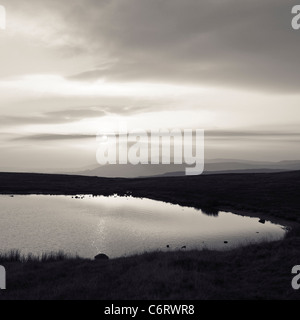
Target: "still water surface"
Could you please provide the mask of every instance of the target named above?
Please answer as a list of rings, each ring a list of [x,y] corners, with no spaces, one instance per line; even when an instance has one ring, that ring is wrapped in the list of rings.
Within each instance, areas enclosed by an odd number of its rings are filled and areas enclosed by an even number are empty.
[[[77,199],[65,196],[48,196],[33,195],[29,196],[0,196],[0,250],[20,249],[24,254],[31,253],[38,254],[45,252],[62,250],[67,253],[76,254],[82,257],[92,258],[99,253],[105,253],[111,258],[130,255],[147,251],[180,249],[185,246],[189,249],[197,249],[206,248],[219,250],[266,240],[272,241],[282,239],[286,232],[283,226],[277,225],[270,222],[259,223],[259,218],[244,217],[227,212],[219,212],[218,216],[210,216],[199,210],[147,199],[140,199],[129,197],[96,197],[86,196],[82,199]]]

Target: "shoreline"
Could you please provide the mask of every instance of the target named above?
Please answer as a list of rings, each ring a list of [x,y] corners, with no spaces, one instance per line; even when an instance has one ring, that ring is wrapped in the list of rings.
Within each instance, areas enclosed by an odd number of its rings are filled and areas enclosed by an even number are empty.
[[[244,217],[249,217],[254,218],[263,219],[269,222],[286,227],[288,232],[292,230],[292,229],[300,226],[300,223],[295,221],[288,220],[270,215],[266,213],[260,213],[252,211],[246,210],[236,209],[228,207],[224,207],[219,210],[219,211],[228,212]]]

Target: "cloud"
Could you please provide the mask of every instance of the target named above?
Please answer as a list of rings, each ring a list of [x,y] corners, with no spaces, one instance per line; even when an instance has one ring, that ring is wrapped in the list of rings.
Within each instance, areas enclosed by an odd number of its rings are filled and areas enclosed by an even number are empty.
[[[86,134],[94,131],[112,115],[127,119],[131,126],[141,128],[166,127],[207,128],[207,146],[219,157],[235,157],[241,148],[246,150],[245,157],[269,157],[272,144],[272,157],[297,157],[298,152],[294,145],[285,142],[298,142],[300,78],[300,65],[298,61],[300,54],[299,32],[291,28],[291,9],[296,1],[286,0],[77,0],[70,1],[52,0],[10,0],[5,4],[8,16],[7,29],[1,36],[1,47],[0,94],[1,98],[0,117],[0,129],[8,134],[1,136],[0,142],[3,146],[20,148],[20,159],[25,142],[41,141],[35,149],[35,143],[28,143],[28,154],[34,146],[36,156],[44,141],[53,141],[52,147],[57,142],[66,157],[80,140],[84,146],[90,136]],[[13,159],[7,156],[5,161],[9,164]]]
[[[73,108],[57,111],[46,112],[38,115],[10,116],[1,116],[0,121],[0,127],[11,126],[31,125],[52,124],[58,124],[69,123],[79,121],[83,119],[90,118],[99,118],[103,117],[107,114],[105,108],[97,107],[88,107],[80,109],[71,109]]]
[[[291,9],[296,1],[268,0],[222,0],[150,0],[76,0],[71,3],[57,0],[46,1],[30,0],[23,4],[16,0],[12,0],[11,6],[23,14],[24,20],[36,21],[36,27],[47,31],[47,40],[50,45],[75,56],[88,55],[95,62],[93,67],[66,75],[83,81],[104,78],[110,81],[151,81],[187,83],[195,83],[208,86],[241,87],[253,90],[268,90],[274,92],[299,92],[300,66],[298,59],[300,52],[299,34],[291,28]],[[39,12],[39,19],[32,17],[32,11]]]
[[[242,131],[236,130],[237,131],[211,130],[207,130],[205,134],[206,136],[207,137],[217,139],[233,139],[238,138],[236,139],[243,138],[282,138],[289,137],[289,138],[293,137],[300,138],[300,132],[275,131],[254,131],[246,130]]]
[[[107,112],[105,111],[106,107],[85,107],[87,108],[77,109],[70,109],[58,111],[54,111],[45,113],[45,116],[49,118],[56,119],[60,119],[67,122],[70,121],[76,121],[81,120],[85,118],[96,118],[103,117],[107,115]]]
[[[84,52],[102,57],[109,56],[115,58],[115,63],[105,70],[97,68],[79,73],[76,78],[85,79],[93,79],[105,77],[114,81],[146,81],[185,82],[209,85],[248,87],[252,89],[280,91],[299,92],[300,68],[298,61],[300,49],[297,32],[291,29],[291,10],[293,1],[270,0],[248,0],[244,1],[230,0],[223,1],[215,0],[184,0],[132,0],[126,3],[122,0],[100,1],[83,1],[78,1],[72,6],[69,14],[62,10],[65,16],[70,38],[77,42],[75,46]]]
[[[14,138],[13,141],[53,141],[72,140],[76,140],[95,139],[95,135],[74,134],[34,134],[36,135],[21,136],[23,137]]]
[[[255,140],[275,139],[282,140],[295,141],[295,138],[298,142],[300,138],[300,132],[285,132],[279,131],[275,132],[269,131],[252,131],[248,130],[240,131],[239,130],[233,131],[207,130],[205,133],[205,139],[210,140],[233,140],[233,141],[242,139]],[[96,135],[92,134],[35,134],[14,138],[11,140],[16,141],[20,141],[24,140],[29,141],[46,141],[73,140],[92,139],[96,139]],[[146,133],[150,138],[151,132],[149,131],[134,131],[134,135],[138,136]],[[120,135],[117,132],[113,135],[119,138],[124,137],[124,134]],[[109,132],[102,132],[107,136],[112,134]]]

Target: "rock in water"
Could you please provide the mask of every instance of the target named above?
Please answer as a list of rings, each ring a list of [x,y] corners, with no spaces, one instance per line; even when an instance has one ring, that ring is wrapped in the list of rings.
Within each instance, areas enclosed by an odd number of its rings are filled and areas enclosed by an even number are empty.
[[[109,257],[107,255],[103,254],[97,254],[99,255],[95,256],[95,260],[109,260]]]

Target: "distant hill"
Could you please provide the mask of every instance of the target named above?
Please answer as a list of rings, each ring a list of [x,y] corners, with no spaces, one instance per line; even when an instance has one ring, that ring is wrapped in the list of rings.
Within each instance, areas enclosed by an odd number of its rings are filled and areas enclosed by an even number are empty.
[[[186,165],[173,165],[175,164],[167,165],[134,165],[129,164],[125,165],[109,165],[97,167],[87,170],[76,172],[71,172],[71,174],[75,174],[87,176],[93,176],[113,178],[119,177],[124,178],[149,177],[166,176],[181,176],[185,175]],[[300,161],[263,162],[232,159],[213,159],[211,160],[207,160],[205,164],[205,170],[204,174],[235,173],[267,173],[300,170]]]
[[[241,174],[260,173],[269,173],[284,172],[288,172],[289,170],[269,169],[251,169],[247,170],[237,170],[217,171],[204,171],[203,175],[209,175],[228,174]],[[183,171],[179,171],[181,172],[174,172],[166,173],[162,175],[154,176],[157,177],[174,177],[185,176],[185,172]]]

